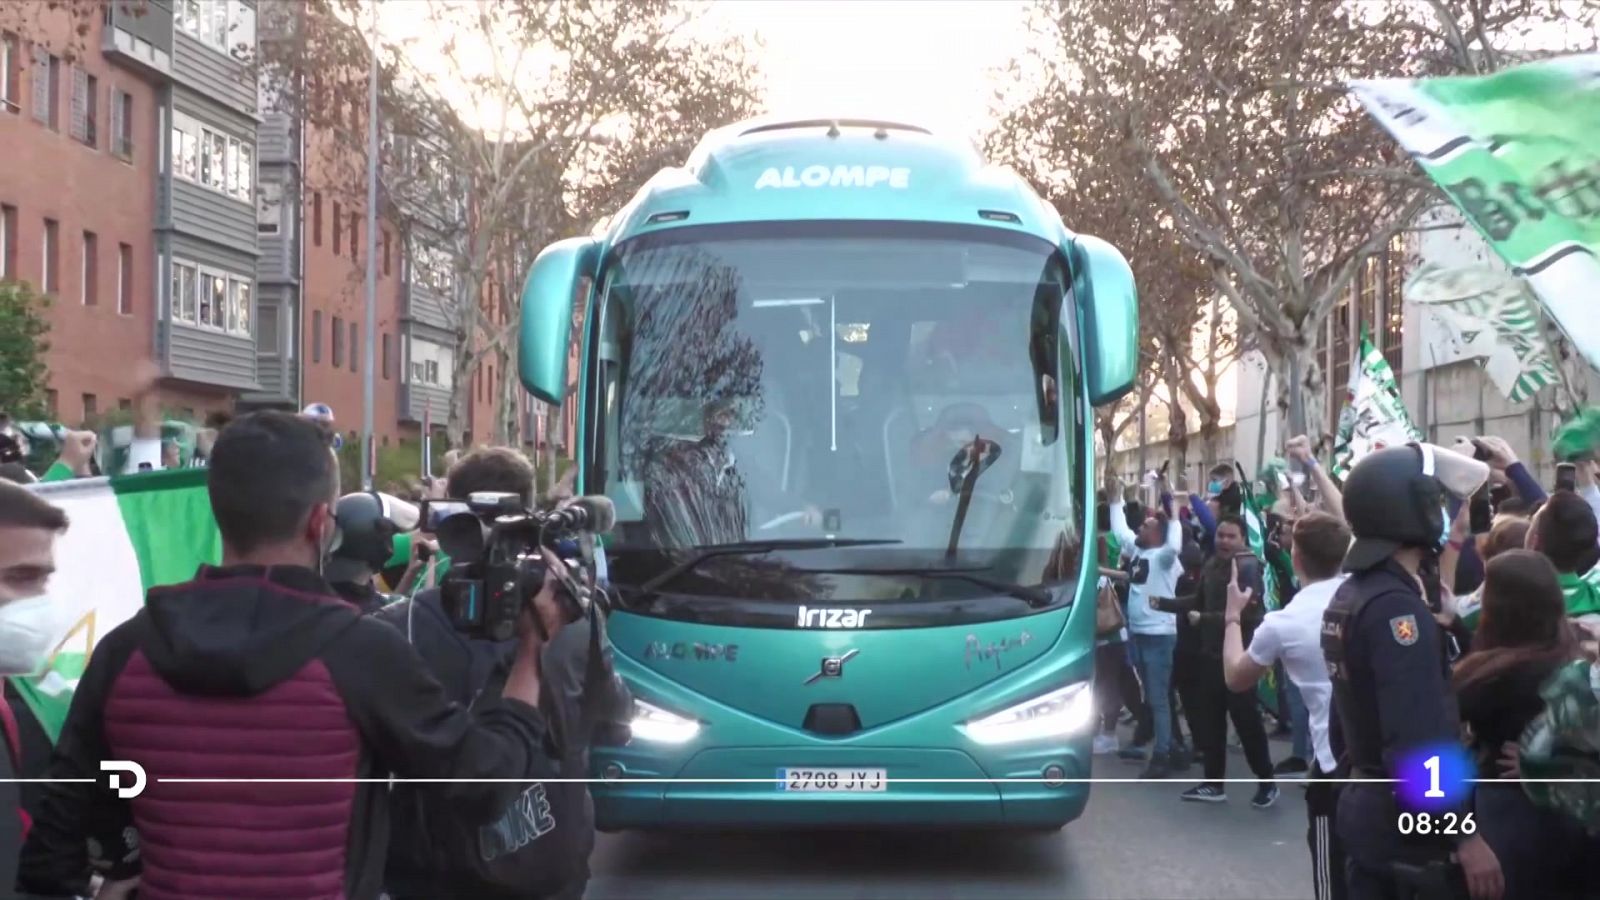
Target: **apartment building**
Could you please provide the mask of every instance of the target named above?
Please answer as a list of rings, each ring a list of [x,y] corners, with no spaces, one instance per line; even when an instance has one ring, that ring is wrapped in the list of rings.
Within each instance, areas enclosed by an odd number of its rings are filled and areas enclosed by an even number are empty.
[[[131,373],[142,360],[160,365],[164,403],[172,413],[199,418],[211,410],[330,404],[346,430],[360,428],[363,404],[366,246],[365,71],[346,73],[337,93],[348,116],[314,125],[283,100],[303,88],[258,78],[261,42],[303,25],[304,6],[290,0],[149,0],[137,5],[111,3],[86,20],[39,3],[0,4],[0,278],[27,282],[50,298],[49,396],[54,418],[75,425],[131,404]],[[441,144],[425,135],[395,135],[385,126],[383,165],[397,173],[380,201],[374,421],[381,444],[417,435],[425,421],[442,430],[453,389],[461,291],[450,246],[469,217],[470,186],[453,173]],[[471,440],[490,440],[500,420],[495,386],[511,356],[488,354],[467,375],[467,430]],[[552,430],[557,448],[571,447],[568,428],[545,428],[549,412],[521,393],[517,415],[530,445]],[[502,317],[504,298],[484,298]],[[311,73],[331,84],[337,73]]]
[[[0,280],[25,282],[49,298],[49,400],[56,416],[75,424],[130,403],[130,374],[140,362],[154,358],[155,325],[161,309],[156,243],[156,179],[163,147],[158,117],[172,65],[170,23],[162,28],[159,12],[139,24],[95,18],[88,33],[80,35],[68,13],[5,3],[0,6],[0,142],[5,163],[0,169]],[[205,391],[175,384],[169,395],[175,405],[206,406]]]

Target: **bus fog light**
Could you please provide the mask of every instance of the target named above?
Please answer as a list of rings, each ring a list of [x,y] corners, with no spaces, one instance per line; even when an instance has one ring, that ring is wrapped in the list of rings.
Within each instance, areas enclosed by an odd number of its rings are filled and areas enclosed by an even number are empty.
[[[1048,787],[1058,787],[1063,783],[1067,773],[1061,765],[1053,764],[1046,767],[1043,771],[1044,784]]]
[[[630,724],[632,737],[644,741],[668,744],[681,744],[693,739],[702,727],[698,721],[672,713],[636,698],[635,703],[635,715]]]
[[[610,781],[620,779],[623,775],[623,770],[621,766],[613,762],[604,766],[601,773],[603,779]]]
[[[1080,732],[1091,725],[1094,715],[1093,697],[1087,682],[1080,682],[1013,706],[1000,712],[967,722],[962,727],[967,736],[978,743],[990,745],[1069,736]]]

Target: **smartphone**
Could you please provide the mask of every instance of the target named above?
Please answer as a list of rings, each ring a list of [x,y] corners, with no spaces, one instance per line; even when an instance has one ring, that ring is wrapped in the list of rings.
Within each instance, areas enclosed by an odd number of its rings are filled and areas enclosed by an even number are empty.
[[[1239,582],[1242,586],[1259,582],[1259,562],[1253,554],[1245,553],[1234,558],[1237,565]]]
[[[1576,491],[1576,464],[1569,462],[1564,462],[1557,465],[1555,487],[1556,491]]]
[[[1488,487],[1486,485],[1474,494],[1470,500],[1469,515],[1471,533],[1475,535],[1485,534],[1489,532],[1492,526],[1492,510]]]
[[[1491,454],[1483,443],[1477,438],[1470,439],[1474,452],[1474,459],[1481,462],[1487,462],[1491,459]]]
[[[456,514],[472,512],[468,503],[462,501],[433,499],[422,499],[419,512],[420,530],[430,534],[436,532],[440,524],[446,519]]]

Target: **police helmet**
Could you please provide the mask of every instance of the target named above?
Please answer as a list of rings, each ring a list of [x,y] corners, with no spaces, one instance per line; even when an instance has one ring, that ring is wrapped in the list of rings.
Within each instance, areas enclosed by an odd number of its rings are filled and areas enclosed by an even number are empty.
[[[335,520],[340,536],[338,545],[331,554],[326,570],[329,582],[355,581],[382,570],[394,553],[394,535],[413,529],[417,523],[417,515],[414,507],[392,496],[378,492],[359,492],[344,495],[335,507]]]
[[[1489,469],[1484,463],[1424,442],[1379,449],[1364,457],[1351,472],[1343,488],[1343,513],[1355,537],[1343,565],[1346,572],[1361,572],[1375,567],[1404,547],[1438,548],[1445,536],[1445,502],[1451,496],[1463,498],[1470,495],[1488,479]]]

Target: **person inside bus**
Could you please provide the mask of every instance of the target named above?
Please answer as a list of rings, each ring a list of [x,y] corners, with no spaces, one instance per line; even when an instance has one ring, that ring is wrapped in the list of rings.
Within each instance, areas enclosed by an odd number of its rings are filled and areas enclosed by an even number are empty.
[[[676,446],[653,461],[655,469],[647,499],[651,519],[667,546],[690,546],[736,542],[753,538],[752,529],[766,523],[750,521],[748,482],[755,480],[763,484],[777,483],[768,477],[760,460],[738,460],[729,444],[728,435],[736,420],[734,403],[726,398],[708,401],[702,409],[702,437],[693,443]],[[810,503],[795,503],[792,508],[801,512],[800,523],[814,528],[822,523],[821,511]]]
[[[964,402],[947,406],[932,425],[914,439],[911,456],[916,488],[911,496],[939,506],[949,503],[955,495],[951,486],[952,463],[956,454],[970,450],[975,440],[982,439],[986,446],[979,448],[985,459],[993,452],[987,445],[993,444],[1003,454],[1003,442],[999,440],[1001,429],[993,423],[985,409],[977,404]]]

